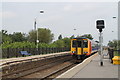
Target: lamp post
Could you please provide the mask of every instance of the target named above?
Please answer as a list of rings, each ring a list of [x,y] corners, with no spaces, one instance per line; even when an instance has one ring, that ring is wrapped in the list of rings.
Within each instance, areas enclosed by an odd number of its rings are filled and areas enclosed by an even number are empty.
[[[114,16],[111,18],[115,19],[115,25],[117,28],[117,23],[116,18],[118,17]],[[119,37],[119,26],[117,30],[118,30],[117,32],[118,32],[117,38],[118,36],[118,40],[119,40],[120,37]],[[117,44],[117,48],[119,51],[119,48]],[[117,42],[118,45],[118,41],[117,40]],[[113,30],[112,32],[114,32]]]
[[[113,16],[113,19],[117,17]]]
[[[37,20],[36,22],[37,18],[35,18],[35,20],[34,27],[37,32],[37,33],[36,37],[37,35],[36,42],[36,46],[38,52],[38,46],[39,40],[38,35],[39,37],[39,33],[37,25]],[[42,10],[40,10],[40,14],[43,14],[45,12]]]

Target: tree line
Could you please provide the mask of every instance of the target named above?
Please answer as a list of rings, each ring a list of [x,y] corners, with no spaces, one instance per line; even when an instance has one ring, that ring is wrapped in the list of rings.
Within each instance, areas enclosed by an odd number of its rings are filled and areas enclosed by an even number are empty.
[[[38,35],[39,44],[38,45],[39,48],[44,47],[68,47],[69,49],[70,45],[70,39],[74,38],[74,35],[73,35],[70,37],[65,37],[63,38],[61,34],[59,35],[57,40],[56,41],[52,41],[54,40],[54,35],[51,31],[50,29],[44,28],[38,28],[38,30],[32,30],[28,32],[30,33],[26,34],[21,32],[14,32],[11,34],[9,34],[7,30],[1,30],[0,33],[1,36],[0,36],[2,40],[0,40],[0,44],[2,47],[3,48],[24,48],[22,47],[27,48],[36,48],[36,44],[37,36]],[[91,34],[85,34],[81,36],[76,36],[79,37],[86,37],[90,39],[94,39],[93,38]]]
[[[113,41],[109,41],[108,46],[113,48],[117,50],[119,49],[120,51],[120,40],[111,40]]]
[[[20,42],[27,41],[32,42],[36,42],[37,38],[36,34],[37,36],[37,30],[32,30],[27,34],[19,32],[15,32],[12,34],[8,34],[7,30],[2,30],[1,32],[0,30],[0,34],[2,37],[2,43],[7,42],[11,43],[16,42]],[[40,28],[38,30],[38,38],[41,43],[50,43],[53,39],[53,32],[52,34],[50,30],[45,28],[46,29]]]

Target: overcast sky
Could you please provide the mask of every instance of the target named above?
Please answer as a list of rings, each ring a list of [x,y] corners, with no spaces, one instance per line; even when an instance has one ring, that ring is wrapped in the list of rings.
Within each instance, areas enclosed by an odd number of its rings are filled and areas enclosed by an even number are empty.
[[[34,29],[34,21],[36,17],[37,19],[37,27],[40,28],[48,28],[54,33],[55,39],[56,40],[59,35],[62,34],[63,37],[69,37],[74,34],[75,36],[79,35],[88,34],[92,34],[92,35],[95,41],[99,39],[99,35],[95,25],[95,21],[98,19],[104,19],[105,21],[105,28],[103,32],[104,40],[104,45],[108,45],[107,44],[109,40],[117,39],[118,25],[117,27],[118,21],[117,23],[118,13],[118,3],[116,2],[2,2],[2,11],[0,9],[0,18],[2,18],[2,29],[4,29],[8,31],[10,33],[16,32],[20,32],[27,33],[33,29]],[[44,14],[40,14],[39,12],[40,10],[44,10]],[[114,19],[113,17],[115,16],[116,18]],[[77,30],[74,30],[75,29]]]

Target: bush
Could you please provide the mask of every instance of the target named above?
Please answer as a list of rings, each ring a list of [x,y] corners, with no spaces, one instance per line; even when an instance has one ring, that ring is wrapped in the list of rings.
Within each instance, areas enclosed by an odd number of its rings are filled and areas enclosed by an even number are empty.
[[[69,49],[70,45],[70,39],[68,38],[63,38],[65,39],[61,39],[49,44],[45,43],[39,43],[38,46],[40,48],[59,48],[68,47]],[[2,46],[2,48],[36,48],[36,44],[33,42],[26,41],[22,42],[17,42],[11,43],[8,41],[6,42],[5,42],[2,44],[0,46]]]
[[[6,42],[0,45],[2,48],[36,48],[36,44],[32,42],[16,42],[12,43]],[[45,43],[39,43],[38,46],[40,48],[52,48],[59,47],[64,47],[62,45],[60,46],[59,43],[55,43],[57,44],[53,43],[49,44]]]
[[[55,47],[64,47],[65,45],[63,40],[58,40],[53,43],[57,46]]]
[[[115,50],[120,49],[120,40],[112,40],[114,41],[109,41],[108,45],[109,47],[113,47]]]
[[[6,42],[2,44],[2,48],[35,48],[35,43],[27,42],[16,42],[12,43]]]

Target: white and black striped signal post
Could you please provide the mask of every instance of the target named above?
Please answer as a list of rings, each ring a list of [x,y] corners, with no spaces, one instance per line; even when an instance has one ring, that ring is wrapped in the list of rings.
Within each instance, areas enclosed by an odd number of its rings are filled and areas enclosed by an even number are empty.
[[[100,34],[99,38],[100,46],[100,65],[103,66],[103,49],[102,45],[103,41],[102,31],[105,27],[104,24],[104,20],[97,20],[96,23],[96,28],[99,29]]]

